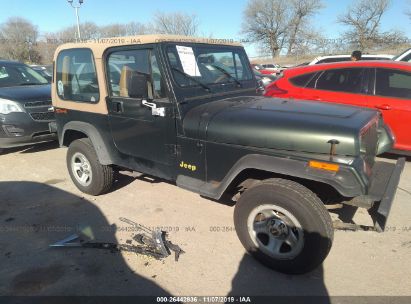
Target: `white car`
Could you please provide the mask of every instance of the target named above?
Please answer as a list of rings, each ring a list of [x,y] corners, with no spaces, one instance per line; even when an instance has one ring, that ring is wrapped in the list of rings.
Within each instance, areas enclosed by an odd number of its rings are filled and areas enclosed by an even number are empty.
[[[281,69],[281,66],[277,64],[261,64],[261,65],[264,69],[271,70],[276,70]]]
[[[321,56],[317,57],[312,61],[307,65],[313,65],[318,64],[335,62],[350,61],[351,59],[351,55],[331,55],[327,56]],[[394,56],[392,55],[371,55],[365,54],[360,58],[363,60],[392,60]]]
[[[408,49],[402,53],[394,57],[393,60],[396,61],[411,62],[411,48],[409,49]]]

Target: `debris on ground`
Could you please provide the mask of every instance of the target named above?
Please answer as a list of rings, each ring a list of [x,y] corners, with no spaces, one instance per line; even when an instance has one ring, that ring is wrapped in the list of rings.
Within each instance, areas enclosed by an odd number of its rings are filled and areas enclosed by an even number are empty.
[[[149,247],[153,247],[158,249],[156,250],[160,250],[161,254],[165,257],[171,254],[171,250],[175,255],[175,261],[178,261],[180,255],[184,253],[184,252],[179,246],[172,243],[171,241],[167,240],[167,233],[164,231],[154,231],[130,220],[125,218],[120,218],[120,222],[121,221],[128,224],[141,231],[141,233],[134,234],[133,240],[140,244]]]
[[[124,251],[148,256],[159,260],[168,257],[174,251],[175,261],[178,261],[179,258],[184,252],[179,246],[172,243],[171,241],[167,240],[167,233],[164,231],[155,231],[130,220],[125,218],[120,218],[121,221],[134,227],[138,233],[134,235],[131,239],[126,240],[126,244],[121,244],[105,242],[95,242],[90,228],[86,228],[80,231],[80,233],[71,235],[64,239],[48,246],[51,247],[73,247],[90,248],[110,250],[112,252]],[[136,244],[133,244],[133,240]]]

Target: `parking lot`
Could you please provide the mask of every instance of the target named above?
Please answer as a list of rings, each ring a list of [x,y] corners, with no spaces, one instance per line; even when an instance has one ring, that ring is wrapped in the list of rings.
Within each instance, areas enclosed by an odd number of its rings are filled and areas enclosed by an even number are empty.
[[[267,269],[246,254],[235,233],[232,219],[233,207],[209,200],[160,180],[134,174],[122,175],[112,193],[97,197],[82,194],[72,183],[67,171],[65,161],[66,150],[53,143],[30,147],[3,151],[0,157],[0,258],[2,266],[0,270],[0,295],[165,295],[186,296],[191,295],[317,295],[345,296],[368,295],[411,295],[411,266],[410,262],[411,240],[411,159],[407,161],[385,233],[336,231],[333,248],[321,269],[302,276],[283,275]],[[125,217],[149,227],[160,227],[169,232],[170,241],[181,246],[185,252],[177,263],[171,256],[161,261],[135,254],[115,253],[106,250],[71,248],[48,248],[50,244],[71,234],[78,227],[90,227],[98,240],[125,243],[132,236],[119,217]],[[389,155],[388,161],[395,161],[395,156]],[[358,213],[358,218],[366,217],[364,213]]]

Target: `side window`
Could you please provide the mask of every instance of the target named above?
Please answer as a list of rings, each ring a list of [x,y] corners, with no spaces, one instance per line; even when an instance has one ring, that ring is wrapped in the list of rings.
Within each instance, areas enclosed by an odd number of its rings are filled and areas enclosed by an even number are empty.
[[[140,50],[126,50],[114,52],[109,55],[107,62],[108,79],[110,91],[110,96],[119,97],[134,98],[129,94],[133,76],[137,74],[144,74],[151,75],[152,82],[149,86],[149,98],[161,98],[165,96],[164,90],[164,86],[158,65],[154,54],[148,49],[142,49]]]
[[[376,74],[376,95],[383,96],[402,98],[411,98],[411,73],[403,71],[386,69],[377,69]]]
[[[298,87],[306,87],[307,83],[313,78],[316,73],[310,73],[306,74],[291,78],[290,81],[293,84]]]
[[[404,57],[401,61],[407,62],[411,62],[411,53],[408,54],[408,55]]]
[[[326,58],[321,60],[316,63],[317,64],[329,63],[338,62],[342,62],[349,61],[350,59],[350,57],[337,57],[335,58]]]
[[[388,58],[380,57],[365,57],[364,60],[389,60]]]
[[[9,75],[5,67],[3,66],[1,67],[0,68],[0,76],[1,80],[2,78],[6,78],[10,76]]]
[[[247,80],[253,79],[252,78],[252,74],[250,73],[250,69],[245,67],[243,60],[241,59],[239,54],[237,53],[235,53],[235,63],[236,71],[237,71],[236,75],[238,79]]]
[[[161,75],[160,69],[158,64],[157,59],[154,53],[152,53],[150,57],[151,69],[152,78],[153,84],[153,91],[154,99],[156,99],[165,98],[166,96],[165,84]]]
[[[110,90],[110,96],[129,97],[134,97],[129,95],[129,89],[131,85],[133,75],[140,73],[141,74],[150,74],[149,57],[149,50],[144,49],[142,50],[130,50],[114,52],[109,55],[107,63],[108,79]]]
[[[363,80],[365,73],[365,69],[359,68],[348,68],[344,69],[338,69],[328,70],[323,73],[317,80],[315,86],[316,89],[323,90],[335,91],[351,93],[360,93],[364,92],[365,88],[363,88]]]
[[[57,62],[57,73],[56,78],[58,95],[61,99],[74,101],[95,103],[99,101],[100,96],[96,70],[94,59],[92,52],[88,49],[74,49],[70,50],[64,50],[58,55]]]

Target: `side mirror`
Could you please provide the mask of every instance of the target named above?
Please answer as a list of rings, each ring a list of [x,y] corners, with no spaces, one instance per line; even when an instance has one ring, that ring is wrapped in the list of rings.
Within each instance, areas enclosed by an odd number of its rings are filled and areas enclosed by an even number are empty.
[[[148,74],[138,73],[133,73],[129,81],[130,81],[128,88],[129,97],[133,98],[137,98],[144,99],[148,98],[148,87],[149,81],[150,79]]]

